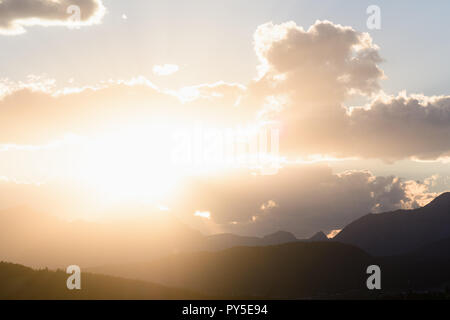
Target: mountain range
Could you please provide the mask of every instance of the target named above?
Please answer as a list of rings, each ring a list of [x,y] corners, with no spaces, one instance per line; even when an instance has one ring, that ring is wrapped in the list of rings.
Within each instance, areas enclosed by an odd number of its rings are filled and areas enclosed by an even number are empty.
[[[0,212],[0,260],[11,261],[38,268],[45,267],[54,268],[63,267],[75,263],[81,266],[86,267],[117,263],[117,261],[139,262],[161,257],[174,252],[212,251],[225,249],[237,246],[264,246],[299,241],[294,235],[288,232],[280,231],[261,237],[251,237],[232,234],[218,234],[206,236],[182,223],[175,217],[171,215],[155,215],[149,214],[137,219],[131,219],[100,223],[77,220],[73,221],[68,221],[24,207],[17,207]]]
[[[256,298],[263,297],[273,299],[294,299],[317,298],[321,299],[368,298],[382,298],[388,294],[413,291],[437,290],[441,291],[450,289],[450,259],[448,249],[450,245],[450,237],[439,245],[430,244],[434,251],[431,256],[426,248],[404,255],[385,257],[375,257],[354,246],[333,241],[319,242],[297,242],[265,247],[238,247],[212,252],[182,253],[140,264],[107,266],[90,270],[94,272],[107,274],[153,282],[166,286],[186,288],[202,294],[231,297],[247,296]],[[366,288],[367,268],[371,265],[378,265],[381,270],[381,291],[371,291]]]
[[[320,231],[308,240],[295,239],[284,232],[278,232],[278,240],[287,239],[289,243],[261,246],[264,238],[242,238],[231,235],[213,236],[221,241],[224,238],[235,241],[220,242],[235,246],[225,250],[176,254],[141,264],[107,266],[95,269],[97,272],[157,282],[165,285],[187,288],[201,293],[230,296],[239,295],[294,299],[301,298],[346,298],[379,297],[397,292],[408,292],[412,290],[448,289],[450,284],[450,234],[449,230],[450,194],[445,192],[423,208],[366,215],[350,224],[333,239],[329,239]],[[367,267],[373,264],[380,266],[382,273],[382,292],[371,292],[366,288]]]
[[[402,254],[416,250],[428,244],[450,237],[450,193],[446,192],[436,198],[427,205],[423,207],[411,210],[400,210],[376,214],[368,214],[356,220],[348,225],[339,233],[334,237],[334,241],[355,245],[376,256],[381,256]]]
[[[288,232],[280,231],[264,237],[249,237],[227,234],[205,236],[168,216],[111,225],[82,222],[67,222],[18,208],[0,213],[0,260],[23,262],[49,261],[54,264],[73,264],[74,260],[89,263],[96,266],[85,269],[90,289],[77,298],[157,299],[209,297],[299,298],[380,298],[401,292],[450,288],[450,193],[443,193],[423,208],[365,215],[346,226],[338,235],[329,240],[322,231],[307,239],[298,239]],[[33,270],[23,266],[0,263],[0,298],[75,298],[62,291],[67,276],[63,271]],[[367,267],[373,264],[380,266],[382,274],[382,291],[370,291],[366,289]],[[29,293],[21,289],[24,283],[31,285]]]

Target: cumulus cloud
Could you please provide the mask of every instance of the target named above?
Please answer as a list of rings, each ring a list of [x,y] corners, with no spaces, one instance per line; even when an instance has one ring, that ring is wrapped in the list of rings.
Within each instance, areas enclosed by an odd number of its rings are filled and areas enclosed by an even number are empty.
[[[450,155],[450,108],[450,96],[427,97],[422,95],[411,95],[402,94],[384,99],[376,99],[366,108],[354,109],[349,117],[349,131],[353,138],[355,150],[363,156],[368,156],[373,158],[381,156],[392,159],[411,157],[422,159],[435,159]]]
[[[279,121],[283,127],[280,143],[281,152],[294,157],[301,155],[322,154],[344,157],[378,158],[391,161],[405,158],[428,159],[435,159],[448,156],[450,149],[450,96],[427,97],[422,95],[408,95],[401,93],[397,96],[388,96],[380,90],[380,82],[385,76],[379,65],[382,61],[378,47],[373,43],[369,34],[358,32],[352,28],[334,24],[327,21],[318,21],[306,31],[292,22],[276,25],[269,23],[259,26],[255,34],[255,49],[260,61],[260,78],[248,87],[253,99],[263,106],[268,97],[274,101],[279,101],[262,114],[267,118]],[[347,100],[354,95],[365,96],[370,102],[366,105],[355,108],[346,107]]]
[[[403,93],[395,96],[376,98],[366,106],[352,109],[351,113],[336,110],[328,113],[319,113],[300,119],[295,115],[302,114],[292,110],[281,111],[277,116],[283,124],[284,130],[280,139],[280,147],[282,151],[293,156],[313,154],[325,154],[340,157],[353,157],[381,159],[391,162],[402,159],[429,160],[446,159],[450,154],[450,96],[427,97],[422,95],[407,95]]]
[[[301,105],[313,105],[334,104],[343,100],[348,93],[356,92],[367,94],[375,93],[380,89],[379,81],[384,75],[378,64],[382,61],[379,55],[377,46],[373,44],[370,36],[366,33],[360,33],[349,27],[334,24],[328,21],[318,21],[306,31],[301,27],[292,22],[276,25],[269,23],[259,26],[254,35],[256,53],[260,61],[259,69],[262,77],[260,82],[274,88],[274,92],[292,93]],[[305,106],[296,106],[300,108]]]
[[[95,24],[100,22],[105,12],[105,8],[101,0],[61,0],[57,1],[49,0],[4,0],[0,2],[0,34],[20,34],[26,32],[26,27],[37,26],[35,25],[46,26],[56,25],[65,26],[79,26]]]

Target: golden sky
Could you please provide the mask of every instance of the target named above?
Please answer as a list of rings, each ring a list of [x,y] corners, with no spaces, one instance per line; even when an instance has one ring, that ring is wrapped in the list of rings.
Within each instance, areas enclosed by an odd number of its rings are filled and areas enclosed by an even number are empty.
[[[364,5],[358,4],[349,15],[337,14],[333,0],[320,9],[307,0],[294,6],[311,6],[307,16],[290,16],[294,3],[289,1],[279,4],[280,11],[274,12],[272,1],[252,2],[241,6],[231,0],[225,10],[200,1],[182,15],[182,2],[160,2],[152,7],[145,1],[64,0],[58,1],[5,0],[0,2],[0,45],[2,49],[0,87],[0,208],[6,208],[23,204],[70,219],[79,218],[105,221],[112,218],[110,208],[140,205],[149,206],[151,215],[173,214],[205,233],[232,232],[260,235],[282,229],[301,236],[338,229],[362,214],[424,205],[439,193],[449,189],[450,164],[450,98],[439,83],[430,88],[436,79],[448,77],[448,71],[440,69],[427,51],[424,59],[409,63],[416,52],[404,50],[404,44],[395,40],[389,18],[380,30],[368,30],[364,23],[367,18]],[[402,59],[414,70],[428,69],[423,75],[411,76]],[[415,36],[413,30],[405,30],[398,38]],[[386,16],[399,8],[386,4]],[[416,43],[427,43],[422,34],[417,34]],[[250,15],[259,8],[263,16]],[[435,79],[428,75],[437,67]],[[134,215],[131,210],[125,210],[124,216]],[[418,93],[410,93],[408,85]]]

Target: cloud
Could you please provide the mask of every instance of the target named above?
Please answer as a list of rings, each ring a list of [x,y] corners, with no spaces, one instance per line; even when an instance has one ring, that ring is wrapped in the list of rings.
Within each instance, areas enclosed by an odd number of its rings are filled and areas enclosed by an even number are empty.
[[[408,95],[401,93],[396,96],[388,96],[380,90],[380,82],[385,76],[379,64],[383,61],[379,54],[379,47],[374,44],[369,34],[358,32],[352,28],[334,24],[328,21],[318,21],[306,31],[292,21],[277,25],[270,23],[259,26],[255,33],[255,50],[260,62],[260,77],[249,86],[249,99],[254,105],[267,105],[262,115],[266,119],[279,121],[282,126],[280,141],[281,152],[292,157],[307,156],[311,154],[321,154],[345,157],[376,158],[391,161],[408,158],[427,160],[444,158],[450,154],[450,96],[429,97],[422,95]],[[365,105],[353,108],[346,105],[350,98],[356,96],[362,96],[370,101]],[[268,98],[273,102],[267,104]]]
[[[165,64],[163,65],[155,65],[153,68],[153,73],[159,76],[165,76],[170,75],[176,73],[179,69],[178,65],[172,64]]]
[[[210,219],[211,217],[211,216],[210,212],[206,211],[197,211],[199,210],[195,211],[194,216],[199,217],[206,219]]]
[[[294,110],[284,110],[275,116],[283,123],[284,129],[280,138],[280,147],[283,153],[289,154],[294,157],[299,155],[320,154],[333,155],[337,157],[353,157],[377,159],[381,159],[391,162],[403,159],[428,160],[444,159],[450,155],[450,96],[441,96],[429,97],[421,95],[407,95],[401,92],[400,95],[376,98],[365,106],[352,109],[350,114],[343,109],[337,108],[326,113],[319,112],[302,117],[302,112]]]
[[[292,94],[297,101],[304,105],[317,107],[325,104],[330,107],[344,99],[349,93],[356,92],[369,95],[376,92],[380,89],[379,80],[384,77],[383,71],[377,65],[382,61],[378,52],[379,48],[373,44],[369,34],[357,32],[353,28],[334,24],[328,21],[318,21],[306,31],[292,22],[288,22],[278,25],[267,23],[258,27],[254,36],[256,53],[260,62],[259,69],[261,73],[260,83],[273,88],[274,93],[280,92]]]
[[[328,167],[320,165],[306,165],[302,166],[289,166],[281,169],[277,175],[268,176],[260,175],[250,175],[245,171],[233,171],[225,175],[219,174],[213,176],[194,178],[182,186],[183,196],[168,205],[174,211],[188,216],[198,208],[214,213],[210,222],[223,232],[258,235],[270,233],[274,230],[285,230],[290,231],[301,237],[308,237],[320,230],[329,230],[340,229],[353,220],[370,212],[378,213],[403,208],[415,208],[431,201],[437,194],[430,191],[430,180],[422,182],[402,179],[394,176],[375,176],[370,171],[358,170],[335,173]]]
[[[66,88],[62,90],[50,89],[52,84],[40,83],[13,85],[9,86],[0,102],[0,124],[2,128],[0,135],[0,144],[10,143],[21,144],[44,144],[61,138],[69,133],[87,136],[107,130],[113,130],[118,126],[146,124],[150,126],[164,124],[175,127],[189,126],[195,123],[201,122],[215,128],[224,127],[232,127],[250,118],[243,108],[236,107],[235,103],[245,90],[243,86],[233,84],[219,83],[211,85],[201,85],[191,88],[191,92],[196,92],[191,98],[183,101],[181,92],[161,90],[144,78],[140,78],[128,81],[112,81],[92,87],[80,88]]]
[[[335,230],[331,230],[327,235],[328,238],[331,239],[335,237],[341,230],[342,229],[333,229]]]
[[[280,24],[267,23],[258,27],[255,33],[255,48],[259,61],[260,77],[246,85],[221,82],[185,87],[178,90],[161,90],[145,79],[140,78],[134,81],[110,81],[91,88],[68,88],[57,91],[53,82],[15,86],[0,80],[0,124],[2,128],[0,143],[45,143],[56,139],[68,132],[80,134],[115,126],[123,122],[171,123],[175,126],[182,126],[196,121],[223,128],[264,121],[278,122],[280,126],[280,154],[292,160],[317,155],[339,158],[371,158],[392,161],[403,159],[430,160],[450,158],[450,96],[445,95],[432,97],[416,94],[387,95],[380,90],[380,81],[385,77],[380,65],[382,61],[378,47],[373,43],[369,34],[326,21],[318,21],[306,30],[292,22]],[[367,98],[367,104],[354,107],[347,106],[349,99],[356,95]],[[162,74],[176,70],[168,64],[155,69]]]
[[[317,165],[304,166],[291,166],[281,169],[278,175],[267,176],[259,175],[250,175],[246,170],[235,170],[224,174],[218,173],[211,176],[197,176],[183,181],[171,197],[166,197],[159,208],[167,208],[181,220],[204,232],[229,232],[248,235],[264,235],[279,230],[294,232],[298,237],[308,237],[320,230],[334,230],[341,229],[350,222],[370,212],[376,213],[405,208],[407,209],[425,205],[438,195],[430,190],[434,177],[423,181],[405,180],[395,176],[375,176],[369,171],[357,170],[334,173],[329,167]],[[69,185],[65,181],[51,180],[44,184],[18,183],[13,180],[0,178],[0,209],[17,205],[27,205],[39,211],[53,213],[63,216],[79,217],[88,211],[93,217],[104,214],[104,208],[101,204],[101,190],[93,190],[74,180]]]
[[[57,1],[49,0],[4,0],[0,2],[0,34],[12,35],[26,33],[26,27],[37,26],[51,26],[55,25],[76,27],[95,24],[100,22],[105,13],[105,8],[101,0],[61,0]]]
[[[397,159],[408,157],[423,159],[436,159],[450,154],[450,106],[450,96],[427,97],[422,95],[407,95],[403,93],[397,96],[393,96],[383,99],[376,99],[366,108],[354,109],[349,117],[349,131],[353,138],[353,146],[361,155],[374,158],[382,156],[386,158]]]
[[[277,25],[270,23],[259,26],[255,34],[255,48],[259,61],[259,77],[246,86],[222,82],[186,87],[179,90],[161,90],[143,77],[127,81],[110,81],[90,87],[57,89],[55,81],[33,77],[24,83],[17,84],[6,80],[0,80],[0,144],[5,144],[23,159],[36,161],[39,157],[26,154],[22,146],[35,150],[34,144],[44,145],[65,137],[68,133],[88,136],[129,126],[165,124],[177,128],[200,122],[213,128],[230,128],[262,120],[280,121],[280,152],[293,158],[317,154],[341,157],[375,158],[389,160],[408,158],[431,160],[450,156],[450,96],[386,95],[381,90],[380,82],[385,76],[379,65],[382,61],[378,49],[368,34],[326,21],[318,21],[306,31],[292,22]],[[423,181],[404,180],[394,176],[375,176],[369,171],[350,171],[335,173],[325,166],[287,166],[274,176],[251,175],[246,170],[186,180],[180,197],[164,205],[188,218],[219,226],[218,231],[260,235],[279,229],[295,232],[300,237],[309,236],[319,230],[337,230],[365,213],[417,207],[430,201],[436,194],[430,191],[435,176]],[[8,33],[25,32],[24,27],[33,25],[70,24],[65,12],[67,5],[76,4],[83,8],[82,19],[86,24],[95,23],[103,10],[102,1],[6,1],[0,2],[0,29]],[[34,185],[14,186],[15,189],[26,188],[28,197],[17,191],[11,198],[7,190],[14,180],[2,173],[12,173],[12,169],[1,167],[0,178],[1,195],[5,200],[35,199],[36,203],[48,202],[48,208],[55,208],[55,200],[62,203],[58,207],[76,210],[77,194],[68,191],[66,197],[60,196],[67,188],[53,186],[50,192],[42,186],[37,193]],[[355,94],[369,99],[366,105],[351,108],[345,104]],[[177,65],[155,66],[155,74],[165,75],[178,70]],[[55,161],[54,157],[42,158],[38,165],[49,159]]]
[[[268,201],[262,204],[260,208],[263,211],[268,211],[272,209],[272,208],[276,208],[278,206],[276,202],[272,200],[268,200]]]

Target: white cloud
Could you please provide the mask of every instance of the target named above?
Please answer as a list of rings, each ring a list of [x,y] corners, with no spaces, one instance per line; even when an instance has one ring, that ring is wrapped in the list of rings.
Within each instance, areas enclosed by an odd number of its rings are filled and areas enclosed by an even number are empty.
[[[371,37],[366,33],[358,32],[350,27],[346,27],[327,21],[318,21],[306,31],[292,22],[275,25],[270,22],[258,27],[254,36],[256,53],[260,62],[259,69],[264,71],[261,75],[260,83],[268,82],[275,91],[288,91],[302,104],[312,104],[316,107],[325,104],[332,104],[331,107],[340,102],[351,92],[358,92],[364,94],[376,93],[380,88],[378,81],[384,77],[383,71],[377,66],[382,60],[378,53],[378,47],[372,43]]]
[[[386,76],[379,66],[382,60],[379,54],[379,47],[373,43],[369,34],[326,21],[318,21],[306,31],[292,22],[280,24],[267,23],[258,27],[255,33],[255,49],[260,62],[260,78],[249,87],[253,105],[263,105],[267,97],[284,102],[262,114],[266,118],[279,121],[283,126],[283,131],[280,137],[280,149],[282,154],[297,158],[315,154],[326,154],[337,157],[349,157],[376,158],[391,161],[408,158],[427,160],[444,159],[450,155],[450,96],[429,97],[422,95],[408,95],[401,93],[397,96],[388,96],[381,91],[379,82]],[[370,100],[366,106],[348,109],[345,104],[353,95],[361,95]]]
[[[178,65],[172,64],[165,64],[163,65],[155,65],[153,68],[153,73],[159,76],[165,76],[170,75],[176,73],[179,69]]]
[[[83,135],[89,135],[94,132],[99,132],[108,127],[122,124],[126,122],[147,121],[148,126],[161,124],[160,119],[164,117],[164,124],[170,126],[182,123],[191,125],[198,120],[218,128],[232,128],[242,121],[250,119],[244,108],[234,106],[240,95],[244,94],[244,87],[234,84],[218,83],[214,85],[207,85],[197,86],[195,90],[199,94],[188,101],[180,101],[180,96],[173,92],[161,90],[144,78],[138,78],[127,81],[110,81],[89,87],[59,89],[53,81],[42,78],[24,83],[0,82],[0,109],[2,109],[0,143],[33,144],[41,144],[58,139],[68,132]],[[25,126],[29,130],[22,130]]]
[[[278,204],[274,201],[272,200],[268,200],[268,201],[262,204],[260,208],[263,211],[270,211],[270,209],[278,207]]]
[[[264,71],[259,79],[246,86],[233,83],[218,82],[182,88],[178,91],[160,90],[146,81],[104,83],[101,88],[95,89],[60,91],[73,93],[56,95],[51,90],[53,84],[40,81],[42,88],[21,85],[15,86],[0,80],[0,106],[4,111],[0,120],[2,131],[0,142],[20,143],[22,137],[28,135],[38,138],[47,134],[56,134],[63,130],[79,132],[81,127],[89,127],[91,122],[95,123],[103,111],[102,124],[117,115],[106,116],[115,111],[126,118],[134,111],[142,117],[166,114],[173,120],[186,122],[195,119],[205,123],[226,125],[232,127],[260,120],[274,120],[283,125],[280,134],[280,154],[292,160],[309,158],[313,155],[325,155],[336,158],[372,158],[393,161],[401,159],[430,160],[439,159],[443,162],[450,158],[450,97],[445,95],[432,97],[402,93],[395,96],[386,95],[381,91],[379,81],[385,76],[379,65],[382,60],[379,55],[379,50],[368,34],[326,21],[318,21],[306,31],[292,22],[277,25],[270,22],[258,27],[255,36],[255,49]],[[345,104],[354,93],[364,94],[369,101],[366,105],[349,110]],[[178,70],[177,64],[154,65],[154,74],[163,75],[172,74]],[[34,128],[23,133],[20,127]],[[115,108],[105,108],[105,100]],[[142,101],[147,101],[146,108],[140,108]],[[29,88],[31,92],[21,89]]]
[[[201,217],[201,218],[210,219],[211,217],[211,215],[209,211],[196,211],[194,214],[194,216]]]
[[[402,93],[397,96],[374,100],[367,108],[354,109],[348,119],[347,129],[353,140],[353,148],[357,149],[360,155],[373,158],[378,157],[390,160],[394,160],[403,158],[430,159],[444,158],[450,154],[450,108],[450,96],[427,97],[422,95],[408,95]],[[347,144],[347,149],[351,148]]]
[[[36,26],[63,26],[76,27],[90,25],[100,23],[105,13],[105,8],[101,0],[61,0],[57,1],[51,0],[2,0],[0,3],[0,34],[13,35],[25,33],[27,27]]]

